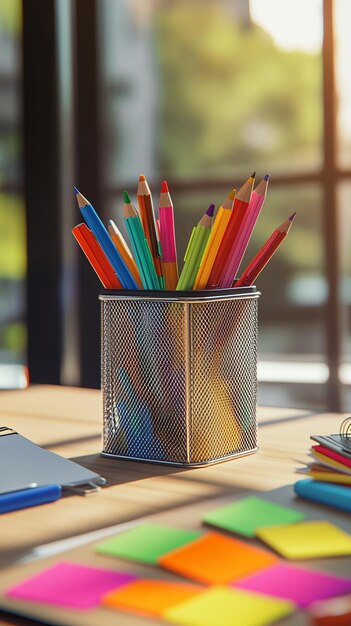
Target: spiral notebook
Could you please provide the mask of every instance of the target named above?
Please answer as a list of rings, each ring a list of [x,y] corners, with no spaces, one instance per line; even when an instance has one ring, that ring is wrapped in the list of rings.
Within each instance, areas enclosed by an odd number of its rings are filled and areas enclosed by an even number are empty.
[[[8,493],[24,489],[34,483],[38,486],[56,484],[69,491],[84,494],[99,490],[107,481],[99,475],[64,457],[42,448],[23,436],[8,427],[0,427],[0,494]]]

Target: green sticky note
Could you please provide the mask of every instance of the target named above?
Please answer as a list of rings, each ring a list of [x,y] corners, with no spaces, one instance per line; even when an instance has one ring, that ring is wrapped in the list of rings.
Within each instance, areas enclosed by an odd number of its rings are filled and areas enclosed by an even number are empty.
[[[191,531],[155,524],[149,523],[136,526],[101,543],[96,548],[97,551],[108,555],[134,561],[153,565],[156,564],[159,557],[198,538],[203,533],[195,531]]]
[[[203,516],[202,520],[207,523],[220,528],[238,533],[247,537],[254,537],[257,529],[267,526],[275,526],[297,522],[303,520],[305,516],[301,513],[297,511],[269,501],[254,496],[250,496],[209,512]]]

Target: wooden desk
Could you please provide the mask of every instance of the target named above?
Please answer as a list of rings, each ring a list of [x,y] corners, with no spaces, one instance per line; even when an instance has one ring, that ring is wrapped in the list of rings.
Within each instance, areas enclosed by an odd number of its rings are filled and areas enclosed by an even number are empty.
[[[8,580],[13,580],[13,570],[10,566],[22,555],[29,552],[34,546],[124,522],[148,515],[165,515],[169,520],[179,507],[201,507],[207,499],[232,497],[244,490],[271,490],[296,481],[294,471],[298,460],[305,459],[309,443],[309,435],[313,433],[325,434],[337,432],[343,416],[334,414],[315,414],[301,410],[261,407],[258,411],[259,425],[259,453],[205,468],[187,469],[100,458],[101,442],[102,405],[99,391],[47,386],[34,386],[24,391],[0,392],[0,424],[13,428],[41,445],[72,459],[98,472],[108,480],[107,487],[98,495],[86,498],[71,496],[54,503],[5,515],[1,518],[0,551],[3,573]],[[129,624],[144,623],[127,619],[123,623]]]

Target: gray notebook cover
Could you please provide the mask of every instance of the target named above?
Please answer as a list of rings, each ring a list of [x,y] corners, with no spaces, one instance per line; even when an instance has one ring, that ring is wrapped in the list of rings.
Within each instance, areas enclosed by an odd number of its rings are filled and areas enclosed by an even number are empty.
[[[0,427],[0,494],[17,490],[24,488],[31,483],[36,483],[40,486],[51,484],[57,484],[63,486],[76,487],[88,484],[103,485],[106,481],[102,477],[70,460],[42,448],[7,427]]]

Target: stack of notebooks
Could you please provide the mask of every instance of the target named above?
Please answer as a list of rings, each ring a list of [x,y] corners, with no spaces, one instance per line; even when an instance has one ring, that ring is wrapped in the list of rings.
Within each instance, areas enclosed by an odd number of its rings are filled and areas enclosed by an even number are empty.
[[[318,445],[312,445],[309,454],[312,461],[301,468],[297,469],[297,473],[304,474],[309,479],[300,481],[295,486],[295,490],[298,495],[343,509],[351,511],[351,440],[342,434],[333,434],[328,436],[311,436],[311,439]]]
[[[312,445],[309,455],[312,461],[305,466],[297,471],[309,476],[315,480],[332,483],[336,483],[351,487],[351,444],[346,444],[341,435],[332,435],[328,436],[313,436],[310,438],[319,445]]]

